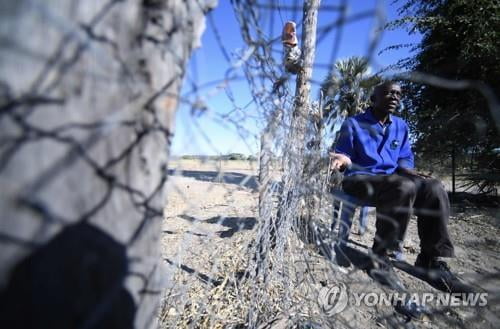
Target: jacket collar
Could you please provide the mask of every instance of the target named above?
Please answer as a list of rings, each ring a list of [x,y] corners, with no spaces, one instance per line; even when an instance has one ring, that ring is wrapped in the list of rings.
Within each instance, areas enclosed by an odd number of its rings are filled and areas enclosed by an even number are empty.
[[[372,107],[370,107],[366,109],[364,113],[365,118],[373,123],[379,123],[379,120],[374,116]],[[392,115],[393,114],[389,114],[388,120],[386,121],[384,125],[389,125],[393,122]]]

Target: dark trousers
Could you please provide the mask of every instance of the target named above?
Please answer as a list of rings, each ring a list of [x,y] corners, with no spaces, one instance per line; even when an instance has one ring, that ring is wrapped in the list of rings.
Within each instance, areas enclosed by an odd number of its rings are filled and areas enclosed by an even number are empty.
[[[450,211],[450,206],[447,194],[440,181],[433,179],[427,179],[416,176],[393,174],[391,175],[357,175],[345,177],[342,185],[345,192],[365,201],[369,201],[375,204],[377,216],[375,240],[373,246],[373,251],[378,254],[385,254],[389,248],[394,250],[404,238],[409,220],[413,212],[418,218],[418,232],[420,240],[421,253],[429,257],[454,257],[454,249],[450,239],[447,227]]]

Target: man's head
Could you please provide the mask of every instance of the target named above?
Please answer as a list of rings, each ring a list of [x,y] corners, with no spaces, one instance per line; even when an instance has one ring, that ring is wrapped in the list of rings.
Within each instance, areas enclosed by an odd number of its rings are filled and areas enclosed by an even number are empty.
[[[371,97],[371,100],[373,105],[373,109],[380,114],[385,115],[395,112],[399,106],[402,94],[401,88],[399,84],[393,81],[385,81],[375,87],[374,91]]]

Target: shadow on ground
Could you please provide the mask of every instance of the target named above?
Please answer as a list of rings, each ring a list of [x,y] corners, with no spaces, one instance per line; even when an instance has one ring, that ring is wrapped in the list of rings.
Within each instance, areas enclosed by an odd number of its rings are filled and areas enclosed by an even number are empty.
[[[233,236],[236,232],[246,230],[252,230],[255,226],[257,222],[256,217],[225,217],[217,216],[206,219],[201,219],[184,214],[179,216],[180,217],[191,222],[198,221],[211,224],[216,224],[224,226],[229,228],[228,230],[215,232],[222,238],[229,238]]]
[[[189,274],[196,276],[200,281],[206,284],[210,284],[214,286],[218,286],[222,283],[222,279],[214,279],[207,275],[184,264],[176,263],[168,258],[163,259],[169,264],[173,266],[177,267],[186,272]]]
[[[257,191],[258,189],[257,177],[253,175],[248,175],[240,173],[232,172],[203,171],[189,170],[175,171],[177,170],[168,169],[168,175],[173,176],[175,175],[192,178],[202,181],[211,182],[230,184],[237,185],[249,189],[253,191]]]
[[[355,267],[362,270],[369,270],[372,266],[372,262],[369,254],[365,253],[361,251],[348,246],[339,247],[338,245],[334,245],[335,259],[339,266],[348,267],[351,263]]]
[[[0,293],[0,328],[48,328],[52,329],[79,328],[107,328],[125,329],[134,327],[136,307],[133,297],[125,287],[124,283],[129,269],[126,246],[117,241],[111,236],[97,227],[86,223],[78,223],[66,227],[52,239],[38,248],[14,267],[7,285]]]

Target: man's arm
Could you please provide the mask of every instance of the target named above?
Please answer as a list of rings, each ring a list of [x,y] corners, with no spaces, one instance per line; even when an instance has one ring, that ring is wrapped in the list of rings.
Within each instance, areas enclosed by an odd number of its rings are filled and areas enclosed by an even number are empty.
[[[398,159],[398,170],[401,169],[408,169],[413,170],[414,168],[414,156],[411,148],[411,144],[409,138],[409,130],[407,125],[405,123],[405,133],[402,142]]]
[[[397,172],[403,174],[415,176],[419,176],[425,178],[432,178],[431,176],[418,172],[414,167],[414,155],[411,148],[411,144],[409,140],[409,130],[407,125],[405,128],[405,135],[403,139],[398,160],[398,165]]]
[[[352,125],[351,121],[347,118],[342,125],[340,130],[339,137],[334,150],[330,154],[331,163],[332,169],[342,171],[352,166],[351,158],[354,153],[353,136],[353,132]]]

